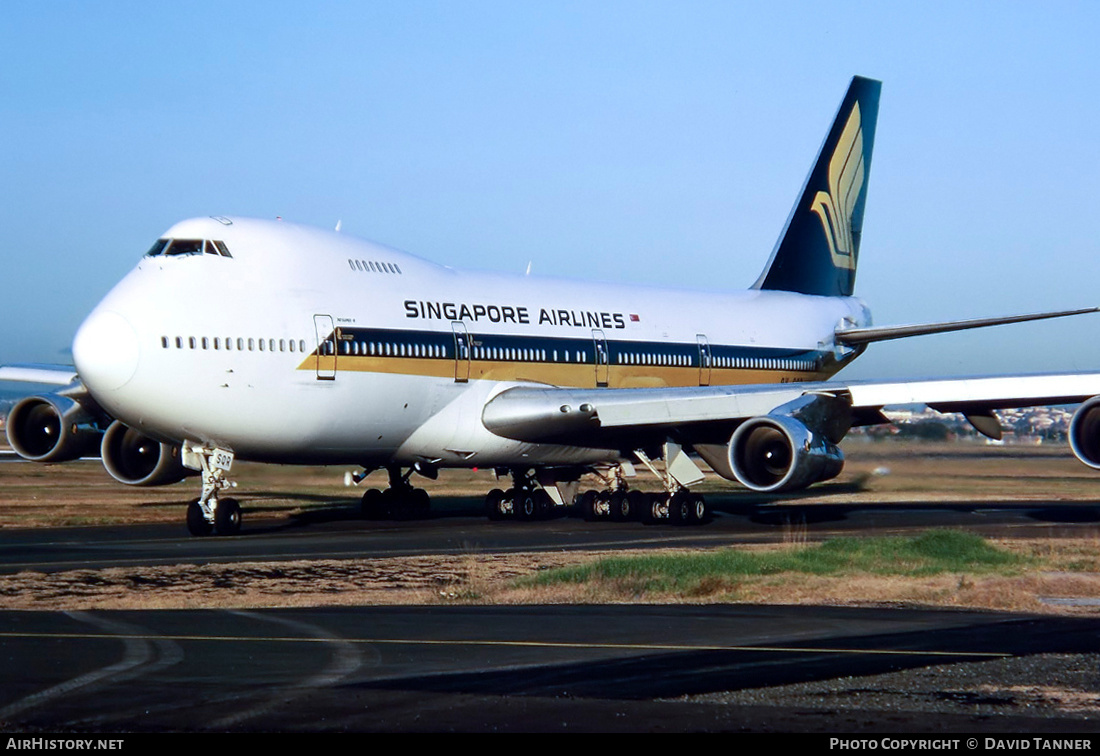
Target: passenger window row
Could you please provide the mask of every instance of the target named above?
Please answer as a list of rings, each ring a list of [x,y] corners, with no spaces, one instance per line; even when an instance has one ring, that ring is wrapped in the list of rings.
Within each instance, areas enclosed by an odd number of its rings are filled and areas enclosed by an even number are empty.
[[[301,353],[306,352],[306,344],[304,340],[266,338],[226,337],[199,337],[191,336],[187,337],[177,336],[173,337],[161,336],[162,348],[167,349],[171,348],[197,350],[252,351],[259,351]]]
[[[617,360],[618,364],[631,365],[664,366],[691,366],[691,360],[687,356],[681,355],[653,353],[626,353],[619,354]]]
[[[340,341],[340,354],[350,356],[382,356],[403,357],[450,358],[447,350],[442,345],[434,344],[413,344],[382,342],[352,341]],[[322,346],[322,354],[331,354],[331,342],[326,341]]]
[[[711,367],[718,368],[782,370],[803,371],[811,371],[817,368],[813,361],[800,359],[762,358],[717,356],[711,359]],[[695,358],[684,355],[653,353],[622,353],[617,356],[617,363],[621,365],[666,366],[683,366],[692,367],[698,364]]]

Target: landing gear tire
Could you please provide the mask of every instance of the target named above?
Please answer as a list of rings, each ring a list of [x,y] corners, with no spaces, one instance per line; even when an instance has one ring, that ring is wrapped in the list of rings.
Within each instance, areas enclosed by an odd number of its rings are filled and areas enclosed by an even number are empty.
[[[380,508],[384,519],[403,519],[407,513],[401,505],[401,499],[398,491],[395,488],[391,487],[382,491]]]
[[[430,496],[426,490],[422,489],[415,489],[411,492],[410,499],[411,509],[414,516],[418,519],[423,519],[428,517],[430,513]]]
[[[382,491],[375,489],[369,489],[364,493],[361,503],[361,513],[364,519],[380,519],[384,516],[383,497]]]
[[[533,520],[537,518],[539,513],[539,506],[534,492],[530,491],[522,491],[517,492],[516,509],[519,519],[526,520]]]
[[[241,527],[241,513],[240,506],[237,500],[230,498],[218,500],[215,512],[215,518],[214,531],[220,536],[237,535]]]
[[[210,535],[213,531],[213,525],[206,520],[204,513],[197,498],[189,504],[187,511],[187,526],[191,535],[201,537]]]
[[[487,495],[485,501],[485,509],[487,517],[491,520],[496,521],[504,519],[507,515],[502,506],[505,502],[506,498],[505,492],[500,489],[493,489]]]
[[[681,490],[674,494],[670,503],[669,514],[669,518],[673,524],[686,524],[691,516],[692,508],[692,496],[688,491]]]
[[[534,492],[537,510],[537,518],[543,520],[550,519],[554,508],[554,503],[549,493],[544,489],[539,489]]]
[[[646,496],[646,500],[641,512],[641,518],[644,523],[648,525],[656,524],[662,522],[668,515],[669,506],[667,494],[652,494]]]
[[[703,496],[695,493],[693,496],[691,515],[687,524],[700,525],[706,520],[707,510],[705,500]]]
[[[630,519],[630,502],[625,492],[621,491],[615,491],[610,494],[609,500],[610,512],[610,516],[613,521],[620,522]]]
[[[598,519],[595,510],[595,506],[598,494],[593,490],[589,490],[584,492],[580,498],[580,508],[583,519],[589,523]]]

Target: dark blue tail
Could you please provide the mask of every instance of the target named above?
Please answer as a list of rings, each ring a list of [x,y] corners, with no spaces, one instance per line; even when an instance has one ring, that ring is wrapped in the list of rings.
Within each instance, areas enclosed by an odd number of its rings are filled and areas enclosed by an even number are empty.
[[[860,77],[854,77],[770,259],[754,288],[827,296],[849,296],[853,293],[881,86],[881,82]]]

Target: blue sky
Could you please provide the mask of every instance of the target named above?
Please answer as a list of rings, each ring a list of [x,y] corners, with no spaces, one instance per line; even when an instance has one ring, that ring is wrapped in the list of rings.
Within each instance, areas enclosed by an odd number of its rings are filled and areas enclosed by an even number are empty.
[[[0,362],[62,362],[78,322],[163,231],[180,218],[220,214],[284,218],[343,230],[454,266],[571,276],[710,289],[742,289],[756,280],[852,74],[884,81],[857,287],[881,325],[1098,305],[1100,165],[1100,56],[1094,52],[1100,9],[1097,3],[983,3],[495,2],[131,3],[11,1],[0,19],[0,239]],[[845,374],[857,377],[1100,369],[1100,316],[877,344]]]

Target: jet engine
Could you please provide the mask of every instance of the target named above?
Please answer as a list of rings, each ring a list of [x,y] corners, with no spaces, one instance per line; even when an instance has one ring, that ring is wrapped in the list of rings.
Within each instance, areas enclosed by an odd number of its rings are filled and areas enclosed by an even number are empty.
[[[104,466],[111,476],[123,484],[141,486],[153,486],[173,484],[196,472],[183,468],[179,446],[160,442],[116,420],[109,426],[102,439],[101,454]]]
[[[740,425],[733,435],[728,447],[728,456],[730,467],[739,482],[751,489],[764,492],[799,490],[813,483],[837,477],[843,466],[843,454],[837,446],[821,434],[813,431],[797,419],[783,415],[769,415],[750,419]]]
[[[1072,451],[1081,462],[1095,469],[1100,469],[1100,396],[1092,398],[1080,405],[1073,415],[1069,429],[1069,438]]]
[[[53,394],[27,397],[18,402],[9,413],[6,423],[6,433],[9,444],[19,455],[27,460],[44,463],[53,463],[73,460],[94,451],[102,435],[90,413],[76,401],[70,398]]]
[[[817,482],[830,479],[838,475],[843,466],[843,455],[837,445],[851,427],[853,417],[850,395],[839,393],[809,393],[776,408],[766,415],[754,417],[744,421],[734,431],[728,444],[693,444],[694,448],[718,474],[756,491],[771,492],[798,490]]]

